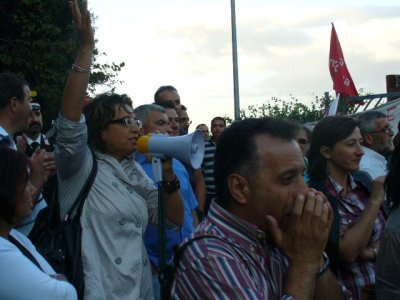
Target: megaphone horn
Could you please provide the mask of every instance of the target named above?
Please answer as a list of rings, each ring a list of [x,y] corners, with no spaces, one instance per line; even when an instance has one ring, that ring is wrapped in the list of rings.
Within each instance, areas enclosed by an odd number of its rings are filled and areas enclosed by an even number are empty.
[[[200,130],[197,130],[192,133],[187,135],[174,137],[164,134],[155,134],[140,136],[137,142],[139,152],[145,153],[149,153],[154,156],[162,157],[172,157],[191,165],[194,169],[198,169],[201,165],[204,155],[205,144],[203,136]]]

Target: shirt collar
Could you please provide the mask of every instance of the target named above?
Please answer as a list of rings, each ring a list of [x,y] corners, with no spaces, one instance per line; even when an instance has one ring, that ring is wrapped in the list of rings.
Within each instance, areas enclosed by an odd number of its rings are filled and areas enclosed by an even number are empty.
[[[261,231],[257,226],[246,221],[236,216],[223,208],[214,201],[211,204],[209,212],[207,217],[208,221],[214,224],[218,224],[218,228],[220,228],[223,234],[240,242],[248,242],[252,243],[265,241],[266,237],[265,232]]]
[[[328,174],[329,179],[331,182],[337,193],[341,193],[344,189],[345,188],[338,183],[330,176]],[[353,177],[349,172],[348,177],[349,182],[350,180],[350,190],[354,190],[357,186],[356,182],[355,182]]]

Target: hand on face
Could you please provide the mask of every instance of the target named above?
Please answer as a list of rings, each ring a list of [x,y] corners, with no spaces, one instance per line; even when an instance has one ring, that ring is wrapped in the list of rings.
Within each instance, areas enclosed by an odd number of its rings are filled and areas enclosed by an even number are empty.
[[[312,265],[318,266],[322,257],[322,253],[325,249],[329,234],[333,218],[332,210],[329,203],[323,194],[312,189],[308,189],[304,192],[299,194],[291,209],[291,213],[285,216],[280,225],[273,216],[267,215],[266,220],[268,227],[276,245],[282,250],[289,259],[291,264]]]

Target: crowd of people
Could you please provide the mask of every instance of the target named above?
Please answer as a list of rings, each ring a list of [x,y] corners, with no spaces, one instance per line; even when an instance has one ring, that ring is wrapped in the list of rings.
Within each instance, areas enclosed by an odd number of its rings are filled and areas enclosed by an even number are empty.
[[[223,117],[214,117],[209,127],[201,123],[195,128],[203,134],[205,149],[202,165],[197,169],[187,163],[174,158],[162,159],[162,181],[157,183],[153,171],[151,154],[137,152],[138,136],[159,133],[171,136],[187,135],[191,126],[188,107],[182,105],[177,89],[170,85],[161,86],[155,93],[154,102],[134,108],[130,96],[107,93],[85,102],[95,41],[86,1],[80,10],[77,1],[72,0],[70,6],[80,45],[65,84],[59,116],[55,121],[51,138],[42,133],[43,123],[40,104],[32,101],[29,84],[15,74],[0,72],[0,269],[0,299],[165,299],[165,287],[172,299],[372,299],[396,299],[400,298],[399,258],[397,254],[400,249],[399,210],[400,147],[393,144],[394,133],[385,114],[370,110],[354,117],[340,116],[322,118],[313,128],[274,118],[245,119],[228,126]],[[38,216],[49,203],[53,190],[58,193],[59,218],[63,219],[92,173],[96,165],[95,178],[86,197],[80,218],[81,232],[81,254],[84,288],[81,296],[63,274],[58,275],[43,253],[39,253],[29,238]],[[160,188],[165,198],[167,264],[175,265],[168,288],[161,279],[164,275],[160,264],[159,205]]]

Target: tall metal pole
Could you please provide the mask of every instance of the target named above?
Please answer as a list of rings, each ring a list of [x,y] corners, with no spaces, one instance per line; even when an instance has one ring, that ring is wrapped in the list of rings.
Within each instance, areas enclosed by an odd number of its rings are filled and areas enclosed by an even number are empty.
[[[240,113],[239,92],[238,67],[237,48],[236,27],[235,1],[236,0],[231,0],[231,17],[232,39],[232,49],[233,69],[234,91],[234,114],[235,120],[239,120],[240,118]]]

